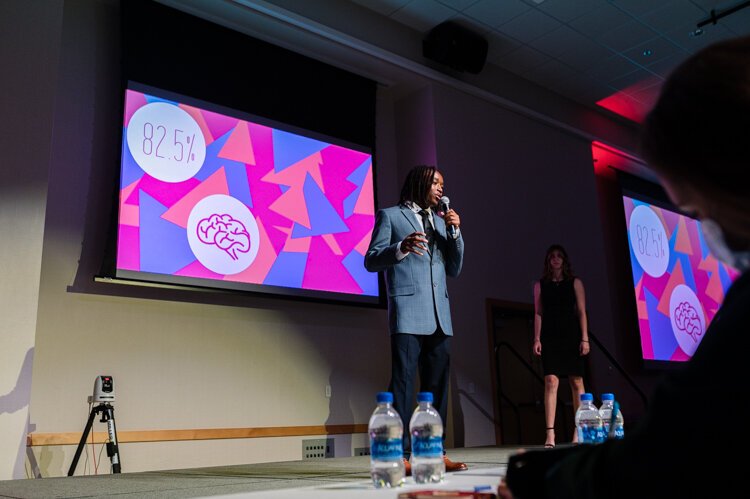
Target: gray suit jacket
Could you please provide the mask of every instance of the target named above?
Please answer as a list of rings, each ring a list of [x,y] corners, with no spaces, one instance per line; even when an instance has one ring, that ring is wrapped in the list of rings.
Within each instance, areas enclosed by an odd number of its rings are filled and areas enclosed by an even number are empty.
[[[412,253],[399,261],[396,257],[399,242],[415,231],[423,231],[414,213],[407,207],[400,205],[377,211],[371,242],[365,257],[365,268],[371,272],[384,271],[388,298],[389,327],[391,334],[402,333],[427,335],[437,331],[436,317],[445,335],[453,335],[446,276],[457,277],[462,269],[464,246],[462,236],[454,240],[447,235],[445,221],[434,214],[435,240],[432,257],[427,252],[422,256]]]

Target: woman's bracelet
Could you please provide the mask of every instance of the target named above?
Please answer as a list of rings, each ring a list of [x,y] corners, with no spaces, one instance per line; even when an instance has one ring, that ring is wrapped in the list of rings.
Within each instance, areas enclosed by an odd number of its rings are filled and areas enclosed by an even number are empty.
[[[582,338],[581,342],[588,343],[590,342],[587,340],[583,340]]]

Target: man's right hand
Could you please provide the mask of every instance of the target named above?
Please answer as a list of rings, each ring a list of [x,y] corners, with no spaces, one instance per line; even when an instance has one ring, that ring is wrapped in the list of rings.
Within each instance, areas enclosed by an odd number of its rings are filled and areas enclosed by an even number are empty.
[[[427,250],[427,245],[428,241],[424,232],[413,232],[405,238],[401,243],[400,250],[405,253],[414,253],[422,256]]]

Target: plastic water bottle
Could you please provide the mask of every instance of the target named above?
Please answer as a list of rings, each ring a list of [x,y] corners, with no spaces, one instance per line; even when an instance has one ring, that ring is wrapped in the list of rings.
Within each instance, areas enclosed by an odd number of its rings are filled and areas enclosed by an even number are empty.
[[[580,395],[580,403],[575,415],[575,421],[579,443],[598,443],[604,441],[604,432],[602,420],[598,409],[593,402],[593,395],[590,393],[584,393]]]
[[[370,438],[371,472],[373,483],[376,488],[388,488],[401,486],[405,480],[405,467],[403,459],[403,425],[400,415],[392,406],[394,395],[390,392],[379,392],[376,397],[377,405],[370,418],[368,428]]]
[[[614,408],[615,398],[613,393],[603,393],[601,396],[602,404],[599,410],[600,415],[602,419],[605,439],[611,436],[616,439],[620,439],[624,437],[624,418],[618,404],[618,408],[615,418],[614,432],[610,427],[612,419],[612,412]]]
[[[433,396],[431,392],[420,392],[417,397],[418,405],[411,418],[409,426],[411,438],[411,460],[412,474],[416,483],[437,483],[443,481],[445,474],[445,465],[443,457],[443,423],[437,410],[432,406]]]

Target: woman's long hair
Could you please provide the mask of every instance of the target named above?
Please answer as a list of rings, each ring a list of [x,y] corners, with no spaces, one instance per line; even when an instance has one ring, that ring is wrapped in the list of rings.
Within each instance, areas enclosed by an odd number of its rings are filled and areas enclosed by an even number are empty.
[[[562,279],[565,280],[574,279],[575,275],[572,269],[572,264],[564,247],[558,244],[552,244],[547,250],[545,255],[543,271],[541,278],[544,281],[550,281],[553,279],[554,273],[550,263],[550,258],[553,252],[558,251],[562,256],[563,261],[562,270]]]

